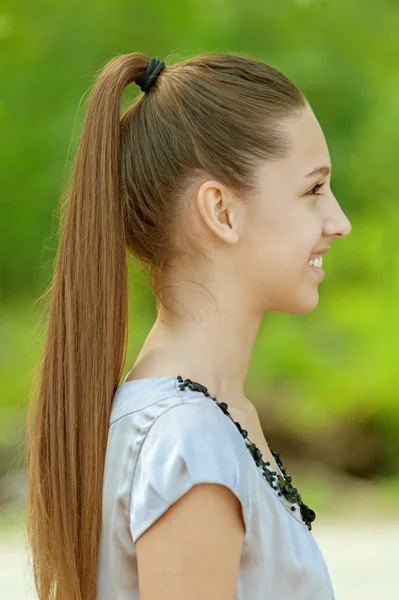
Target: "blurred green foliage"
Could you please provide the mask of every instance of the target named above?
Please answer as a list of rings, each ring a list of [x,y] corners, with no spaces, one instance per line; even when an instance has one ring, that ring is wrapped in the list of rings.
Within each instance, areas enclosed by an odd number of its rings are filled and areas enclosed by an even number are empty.
[[[265,316],[256,344],[248,378],[247,394],[260,410],[273,403],[287,438],[296,438],[337,467],[365,476],[369,473],[399,473],[399,386],[397,376],[399,328],[399,259],[398,242],[399,220],[397,150],[399,135],[399,35],[399,3],[395,0],[162,0],[123,0],[88,2],[41,0],[31,3],[16,0],[3,2],[0,8],[0,121],[1,265],[0,380],[0,448],[20,440],[31,373],[39,352],[40,335],[33,303],[50,279],[56,246],[58,199],[68,162],[72,159],[84,113],[82,105],[97,70],[113,55],[137,51],[172,62],[203,51],[243,52],[279,68],[304,91],[325,133],[333,166],[332,189],[352,224],[352,233],[340,243],[332,243],[332,251],[325,260],[326,279],[319,285],[320,303],[314,312],[301,316],[273,313]],[[131,364],[154,318],[155,304],[145,279],[132,264],[130,342],[127,369]],[[126,90],[126,102],[137,90]]]

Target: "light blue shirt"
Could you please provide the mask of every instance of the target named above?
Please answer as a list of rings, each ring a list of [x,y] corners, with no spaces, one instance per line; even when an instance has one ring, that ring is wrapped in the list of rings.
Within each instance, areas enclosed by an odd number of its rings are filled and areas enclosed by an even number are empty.
[[[97,565],[98,600],[140,600],[135,542],[168,508],[197,483],[213,482],[227,486],[240,501],[245,528],[245,536],[241,555],[234,600],[335,600],[328,569],[317,543],[301,517],[299,504],[293,505],[264,479],[236,425],[210,397],[188,388],[181,390],[176,376],[168,376],[126,381],[118,386],[112,404],[103,482],[102,524]]]

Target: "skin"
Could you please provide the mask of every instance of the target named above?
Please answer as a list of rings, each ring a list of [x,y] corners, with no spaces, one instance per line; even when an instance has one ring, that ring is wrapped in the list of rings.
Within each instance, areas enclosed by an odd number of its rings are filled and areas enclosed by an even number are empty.
[[[298,118],[283,122],[283,127],[291,143],[289,154],[283,159],[260,165],[258,171],[258,191],[249,204],[245,203],[228,188],[216,180],[208,179],[202,182],[189,202],[184,231],[193,241],[181,259],[166,270],[165,283],[170,293],[162,299],[170,311],[160,304],[157,318],[144,344],[129,378],[181,375],[203,384],[218,400],[225,399],[230,407],[245,411],[249,402],[245,397],[244,384],[255,341],[265,313],[276,311],[294,314],[305,314],[315,310],[319,300],[318,287],[321,281],[308,265],[310,254],[330,245],[333,240],[345,237],[351,230],[350,222],[342,210],[330,187],[330,175],[319,174],[306,178],[307,174],[320,165],[332,166],[325,137],[312,109],[309,105]],[[312,190],[317,183],[324,183],[320,189]]]

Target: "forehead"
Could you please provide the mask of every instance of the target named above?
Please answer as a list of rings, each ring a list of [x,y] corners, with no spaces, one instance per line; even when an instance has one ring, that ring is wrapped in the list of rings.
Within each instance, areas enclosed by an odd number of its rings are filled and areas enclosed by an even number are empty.
[[[292,198],[294,194],[304,191],[306,187],[310,186],[323,176],[322,174],[305,177],[316,168],[322,166],[332,166],[327,145],[323,132],[310,106],[309,106],[297,116],[280,122],[279,129],[288,141],[288,152],[282,159],[261,162],[257,174],[257,187],[263,202],[269,200],[273,204],[277,197],[279,206],[284,206],[282,198]]]
[[[317,167],[321,165],[331,165],[329,153],[324,134],[319,123],[310,107],[308,107],[301,112],[300,116],[286,121],[282,125],[282,130],[289,140],[289,150],[287,156],[275,163],[278,166],[284,171],[289,169],[291,174],[299,177],[303,177]]]

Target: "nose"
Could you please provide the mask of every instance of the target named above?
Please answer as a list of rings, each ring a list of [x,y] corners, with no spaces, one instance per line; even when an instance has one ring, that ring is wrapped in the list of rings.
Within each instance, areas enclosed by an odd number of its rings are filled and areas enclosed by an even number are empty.
[[[344,214],[344,218],[340,221],[338,226],[336,221],[330,221],[326,224],[325,229],[325,235],[330,237],[330,239],[334,239],[343,238],[347,236],[351,231],[352,227],[350,222]]]
[[[332,196],[335,201],[335,209],[334,213],[327,216],[324,223],[324,230],[325,236],[327,236],[331,239],[336,239],[346,237],[351,232],[352,228],[351,223],[345,214],[342,210],[339,204],[333,195]]]

